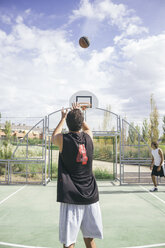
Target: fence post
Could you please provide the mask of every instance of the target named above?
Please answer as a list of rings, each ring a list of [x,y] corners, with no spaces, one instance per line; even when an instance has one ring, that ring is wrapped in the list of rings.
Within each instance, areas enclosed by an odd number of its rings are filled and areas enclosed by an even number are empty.
[[[119,116],[119,121],[120,133],[120,137],[119,135],[120,141],[120,186],[122,184],[121,181],[122,180],[121,173],[122,173],[121,170],[121,154],[122,150],[121,143],[121,137],[122,133],[120,132],[122,131],[121,124],[121,120]]]
[[[45,181],[44,185],[46,186],[47,182],[47,116],[45,116]]]
[[[51,143],[51,181],[52,179],[52,141]]]
[[[116,155],[115,162],[115,168],[116,166],[115,173],[116,173],[115,178],[117,178],[117,166],[118,162],[117,153],[117,136],[115,136],[115,150],[116,154],[114,155]]]
[[[26,149],[26,159],[28,159],[28,134],[27,136]]]
[[[10,166],[9,159],[7,164],[8,166],[8,183],[9,185],[9,181],[10,171]]]
[[[138,158],[140,161],[140,136],[138,133]],[[140,166],[141,166],[139,162],[138,171],[138,181],[140,184],[140,175],[141,177],[140,172],[140,168],[141,170]]]

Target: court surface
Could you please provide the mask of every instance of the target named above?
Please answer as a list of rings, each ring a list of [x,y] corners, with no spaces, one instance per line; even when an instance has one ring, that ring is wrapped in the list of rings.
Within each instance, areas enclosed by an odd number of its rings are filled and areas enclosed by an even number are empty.
[[[100,202],[103,220],[104,232],[104,240],[96,240],[97,248],[149,247],[165,247],[165,190],[164,186],[159,186],[159,192],[151,193],[148,191],[152,186],[115,186],[111,183],[107,181],[99,181]],[[62,247],[58,240],[59,203],[56,202],[56,181],[54,181],[45,186],[20,185],[12,186],[0,185],[0,248],[13,247],[24,247],[22,248],[41,247],[58,248]],[[75,247],[80,248],[85,247],[83,241],[82,236],[80,231],[77,242]]]

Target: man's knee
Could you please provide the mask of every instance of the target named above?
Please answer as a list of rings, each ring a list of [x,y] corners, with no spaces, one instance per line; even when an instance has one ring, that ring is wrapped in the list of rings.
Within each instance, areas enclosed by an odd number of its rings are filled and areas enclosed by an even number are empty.
[[[84,238],[85,243],[87,248],[96,248],[96,246],[93,238]]]
[[[95,239],[92,238],[84,238],[84,240],[90,243]]]

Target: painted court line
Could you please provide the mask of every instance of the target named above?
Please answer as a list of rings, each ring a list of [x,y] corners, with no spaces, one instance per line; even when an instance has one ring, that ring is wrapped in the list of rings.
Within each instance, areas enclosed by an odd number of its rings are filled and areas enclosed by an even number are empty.
[[[4,242],[0,242],[0,247],[1,245],[6,246],[14,247],[27,248],[49,248],[47,247],[32,246],[23,245],[8,243]]]
[[[149,193],[154,197],[160,201],[165,204],[165,201],[160,198],[155,194],[158,192],[154,193],[150,192],[148,189],[140,185],[140,187],[147,191]]]
[[[157,247],[165,247],[165,243],[162,243],[160,244],[146,245],[142,246],[138,246],[128,247],[123,247],[126,248],[144,248]]]
[[[18,192],[22,190],[26,185],[24,185],[24,186],[18,189],[18,190],[11,194],[7,197],[1,201],[0,200],[0,205],[10,198]]]

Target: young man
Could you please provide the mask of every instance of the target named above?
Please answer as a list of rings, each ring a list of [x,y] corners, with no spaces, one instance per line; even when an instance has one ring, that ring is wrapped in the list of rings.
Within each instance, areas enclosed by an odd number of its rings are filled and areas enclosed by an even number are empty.
[[[99,203],[99,198],[97,184],[92,172],[93,143],[92,138],[92,133],[88,126],[84,121],[83,113],[82,112],[77,104],[73,104],[73,109],[69,112],[62,110],[61,120],[55,129],[52,135],[52,142],[59,147],[58,177],[57,190],[57,201],[61,203],[60,208],[59,234],[59,238],[64,247],[73,248],[80,228],[82,232],[85,244],[87,248],[96,248],[94,238],[98,238],[102,239],[103,235],[102,228],[102,221]],[[61,134],[65,119],[70,132],[66,134]]]
[[[152,171],[151,175],[154,186],[154,188],[150,190],[151,192],[158,191],[157,185],[156,176],[160,176],[161,177],[165,176],[164,165],[163,166],[164,160],[164,158],[162,150],[159,147],[158,149],[158,144],[157,142],[153,142],[151,143],[152,151],[152,163],[150,168]]]

